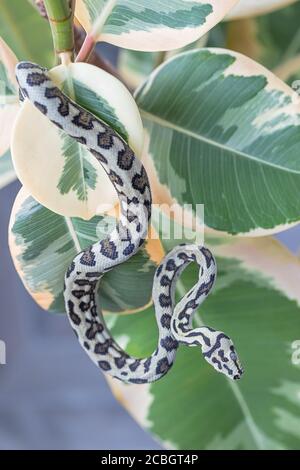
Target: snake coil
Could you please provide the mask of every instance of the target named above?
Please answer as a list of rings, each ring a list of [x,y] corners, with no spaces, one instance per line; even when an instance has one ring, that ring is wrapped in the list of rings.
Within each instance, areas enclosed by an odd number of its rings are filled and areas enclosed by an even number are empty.
[[[190,346],[200,346],[205,360],[218,371],[235,380],[240,378],[243,372],[233,344],[230,338],[220,331],[204,326],[193,329],[192,324],[193,315],[212,289],[216,276],[216,263],[212,254],[207,248],[195,245],[181,245],[173,249],[163,260],[156,270],[152,294],[159,334],[157,348],[150,357],[140,359],[130,356],[115,342],[106,326],[102,313],[96,304],[96,294],[99,281],[105,273],[132,257],[140,248],[146,239],[151,215],[151,191],[146,170],[125,141],[108,125],[67,97],[53,82],[45,69],[29,62],[20,62],[15,69],[22,97],[27,99],[56,126],[81,144],[85,145],[106,171],[118,194],[121,211],[118,225],[107,238],[98,242],[76,255],[66,272],[64,294],[66,309],[71,325],[81,345],[95,364],[104,372],[127,383],[148,383],[158,380],[166,374],[174,363],[177,350],[180,343]],[[197,284],[175,305],[174,297],[176,282],[181,273],[192,261],[199,264],[199,278]]]

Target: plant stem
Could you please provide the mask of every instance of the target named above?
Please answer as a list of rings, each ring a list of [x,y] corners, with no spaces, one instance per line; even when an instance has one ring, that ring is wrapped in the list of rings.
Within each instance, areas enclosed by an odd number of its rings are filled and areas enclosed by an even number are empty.
[[[83,58],[85,61],[102,69],[119,79],[128,89],[129,91],[133,91],[120,75],[117,69],[108,61],[101,57],[99,53],[96,49],[92,49],[89,54],[89,58]],[[74,34],[75,52],[78,52],[78,57],[76,61],[82,61],[82,57],[83,57],[80,53],[81,49],[83,48],[83,44],[86,36],[82,28],[79,26],[74,25]],[[47,19],[47,13],[44,7],[43,0],[35,0],[35,3],[39,12],[41,16]],[[64,57],[61,56],[62,63],[66,64],[65,63]],[[87,49],[84,50],[87,51]]]
[[[91,32],[87,34],[83,44],[76,58],[76,62],[87,62],[96,44],[99,40],[99,37],[104,26],[108,18],[112,12],[116,5],[117,0],[110,0],[104,5],[103,9],[94,24]]]
[[[96,44],[96,43],[93,37],[87,34],[77,56],[75,62],[87,62]]]
[[[118,71],[110,62],[106,60],[102,57],[100,52],[95,48],[91,53],[86,61],[87,62],[100,68],[119,79],[131,92],[129,85],[123,80]],[[75,50],[76,52],[81,50],[86,36],[82,28],[75,25],[74,28],[74,32]],[[76,57],[76,63],[78,60]]]
[[[51,28],[55,51],[61,62],[67,65],[72,59],[74,48],[73,25],[73,10],[74,2],[69,0],[44,0],[44,3]]]
[[[154,69],[155,68],[156,68],[162,64],[166,59],[167,55],[167,52],[163,51],[159,51],[161,52],[158,52],[157,57],[155,61]]]

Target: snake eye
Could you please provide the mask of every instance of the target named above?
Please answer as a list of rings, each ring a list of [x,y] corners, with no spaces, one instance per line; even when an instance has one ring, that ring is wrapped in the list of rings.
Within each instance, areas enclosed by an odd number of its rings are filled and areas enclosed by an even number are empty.
[[[230,354],[230,359],[234,362],[238,361],[237,360],[237,356],[236,353],[232,352]]]

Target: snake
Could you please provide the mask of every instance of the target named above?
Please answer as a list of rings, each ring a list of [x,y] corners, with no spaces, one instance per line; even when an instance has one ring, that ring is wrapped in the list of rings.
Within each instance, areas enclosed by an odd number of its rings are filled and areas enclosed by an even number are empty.
[[[66,271],[64,282],[64,297],[67,315],[80,344],[94,363],[105,373],[128,384],[143,384],[157,381],[166,375],[174,363],[179,345],[199,346],[206,361],[218,372],[233,380],[239,380],[244,372],[232,341],[225,333],[203,325],[193,328],[193,318],[197,310],[210,293],[215,283],[217,268],[215,258],[208,248],[201,245],[184,243],[172,249],[156,268],[153,281],[152,298],[158,330],[158,340],[156,349],[149,357],[141,358],[133,357],[123,350],[113,337],[107,326],[97,299],[100,279],[108,272],[128,260],[139,251],[147,239],[149,225],[151,220],[152,198],[148,175],[141,161],[124,139],[104,121],[79,105],[60,90],[52,80],[47,69],[26,61],[16,64],[16,75],[22,100],[28,100],[58,128],[87,148],[104,169],[117,192],[120,206],[120,214],[117,222],[110,234],[77,254]],[[176,283],[187,266],[194,262],[199,266],[199,276],[197,282],[175,306]]]

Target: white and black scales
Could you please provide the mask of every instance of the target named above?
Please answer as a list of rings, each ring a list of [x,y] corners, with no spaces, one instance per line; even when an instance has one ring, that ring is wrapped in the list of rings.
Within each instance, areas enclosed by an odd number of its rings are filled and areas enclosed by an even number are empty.
[[[122,138],[112,129],[92,114],[79,106],[62,93],[49,78],[46,70],[37,65],[27,62],[20,62],[15,69],[21,93],[25,99],[29,99],[51,122],[82,144],[86,146],[103,167],[118,193],[121,209],[121,213],[118,225],[107,238],[96,243],[76,256],[66,272],[64,295],[68,317],[80,343],[94,363],[104,372],[127,383],[148,383],[158,380],[169,371],[174,362],[179,343],[183,343],[189,346],[200,346],[204,357],[216,370],[235,380],[240,378],[243,372],[232,342],[224,333],[204,326],[193,329],[192,324],[193,315],[212,289],[216,275],[216,263],[211,253],[207,248],[194,245],[181,245],[172,250],[157,268],[154,279],[153,290],[153,299],[159,336],[157,348],[150,357],[141,359],[132,357],[122,350],[112,337],[106,326],[102,313],[96,304],[96,295],[98,282],[106,272],[126,261],[138,251],[146,239],[151,215],[151,192],[146,171],[142,164]],[[198,282],[175,307],[174,295],[177,278],[190,262],[197,262],[200,268]]]

